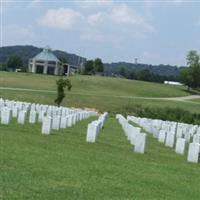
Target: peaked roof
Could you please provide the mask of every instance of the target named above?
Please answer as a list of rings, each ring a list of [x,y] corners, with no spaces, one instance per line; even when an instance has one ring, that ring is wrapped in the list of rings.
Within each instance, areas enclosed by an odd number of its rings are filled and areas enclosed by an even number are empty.
[[[33,59],[38,60],[45,60],[59,62],[59,59],[53,54],[51,49],[47,46],[47,47],[44,48],[43,51],[38,54],[34,57],[33,58]]]

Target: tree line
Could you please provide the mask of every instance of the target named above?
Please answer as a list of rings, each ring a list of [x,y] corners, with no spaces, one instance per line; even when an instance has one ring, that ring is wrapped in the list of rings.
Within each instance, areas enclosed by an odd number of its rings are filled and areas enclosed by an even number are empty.
[[[140,80],[144,81],[153,82],[163,83],[165,81],[180,81],[180,77],[178,76],[171,76],[173,75],[168,76],[156,74],[152,73],[149,69],[145,69],[140,71],[131,70],[127,70],[125,67],[121,67],[121,69],[119,71],[120,76],[121,76],[128,79],[136,80]]]
[[[189,51],[186,57],[187,63],[187,67],[181,70],[181,72],[179,76],[165,76],[152,73],[150,70],[146,69],[142,70],[138,72],[134,71],[135,70],[130,71],[123,67],[119,70],[119,74],[124,77],[128,79],[132,79],[145,81],[154,82],[158,82],[162,83],[165,81],[177,81],[182,83],[187,86],[188,90],[192,89],[196,89],[200,88],[200,56],[197,51],[193,50]]]
[[[101,75],[104,71],[104,66],[102,60],[99,58],[94,59],[96,60],[89,60],[85,62],[83,71],[82,72],[83,75],[93,75],[97,73],[101,73]]]

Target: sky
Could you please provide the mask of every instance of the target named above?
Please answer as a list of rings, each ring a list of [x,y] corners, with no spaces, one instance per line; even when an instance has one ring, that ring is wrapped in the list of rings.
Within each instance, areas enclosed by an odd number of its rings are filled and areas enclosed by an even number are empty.
[[[89,59],[93,59],[99,57],[105,62],[116,62],[120,61],[133,62],[136,57],[139,63],[154,64],[167,64],[181,66],[186,65],[186,55],[189,50],[197,50],[200,54],[200,0],[193,1],[181,0],[156,0],[152,1],[132,0],[116,1],[102,0],[84,0],[80,1],[54,0],[0,0],[1,27],[0,28],[1,37],[0,46],[21,45],[32,45],[40,47],[50,46],[53,50],[57,49],[80,55]]]

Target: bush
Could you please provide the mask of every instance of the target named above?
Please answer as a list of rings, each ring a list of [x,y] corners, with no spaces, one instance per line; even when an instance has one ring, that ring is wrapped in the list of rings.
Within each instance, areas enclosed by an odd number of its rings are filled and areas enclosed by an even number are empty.
[[[125,115],[132,115],[140,117],[144,117],[154,119],[168,120],[171,121],[186,123],[200,125],[200,114],[194,113],[190,113],[190,112],[183,109],[177,108],[168,108],[170,107],[160,108],[142,107],[142,105],[132,105],[128,103],[128,104],[123,107],[121,111],[122,114]]]
[[[64,88],[67,87],[69,91],[70,89],[71,91],[72,86],[71,81],[68,79],[61,79],[63,78],[60,79],[56,81],[57,87],[57,96],[55,100],[53,101],[58,105],[56,106],[60,106],[60,105],[62,101],[65,97]]]

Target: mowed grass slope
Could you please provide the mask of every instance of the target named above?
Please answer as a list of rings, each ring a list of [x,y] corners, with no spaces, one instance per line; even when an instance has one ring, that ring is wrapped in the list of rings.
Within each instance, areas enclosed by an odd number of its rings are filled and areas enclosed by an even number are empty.
[[[61,200],[72,199],[83,200],[126,200],[124,199],[133,200],[159,200],[163,199],[168,200],[186,200],[190,199],[195,200],[200,200],[200,195],[199,191],[200,185],[200,165],[196,164],[187,163],[186,156],[180,156],[176,154],[173,149],[167,148],[157,142],[154,138],[148,137],[148,151],[143,155],[134,153],[131,146],[126,139],[120,126],[115,119],[109,118],[104,129],[100,132],[99,141],[95,144],[89,144],[85,142],[87,125],[93,118],[80,122],[74,127],[59,131],[47,136],[41,135],[41,124],[31,125],[27,123],[24,125],[17,125],[14,120],[9,126],[4,125],[0,125],[1,151],[0,150],[1,162],[1,199],[12,200],[16,199],[23,200]]]
[[[190,101],[198,103],[200,103],[200,98],[196,98],[198,99],[191,99]]]
[[[184,102],[155,99],[147,99],[149,98],[182,96],[189,95],[184,89],[184,87],[178,87],[161,84],[130,80],[115,78],[92,76],[74,76],[70,77],[73,87],[71,92],[66,91],[66,97],[61,105],[66,106],[71,106],[84,108],[85,107],[94,108],[100,111],[108,111],[114,113],[119,113],[137,106],[140,104],[146,107],[155,107],[164,108],[162,107],[181,108],[196,113],[200,113],[200,106],[198,102],[194,103],[190,101]],[[16,73],[0,72],[0,87],[22,88],[36,90],[37,91],[26,91],[12,90],[0,89],[0,97],[16,100],[47,104],[54,104],[54,100],[56,96],[56,86],[55,82],[61,77],[55,76],[42,75],[26,73]]]
[[[177,86],[163,85],[165,84],[152,83],[140,81],[129,80],[125,79],[113,78],[94,76],[72,76],[70,78],[72,82],[73,87],[72,92],[84,94],[102,95],[117,96],[123,96],[146,97],[169,97],[184,96],[189,95],[185,90],[184,92],[184,87]],[[7,87],[22,88],[44,90],[56,90],[56,86],[55,81],[61,77],[56,76],[42,75],[27,73],[18,73],[4,72],[0,72],[0,87]]]
[[[190,101],[176,101],[168,100],[150,99],[124,98],[109,96],[88,95],[82,94],[74,94],[70,92],[66,92],[66,96],[62,103],[63,106],[73,107],[80,108],[93,108],[98,110],[101,112],[105,111],[116,114],[117,113],[127,113],[125,112],[131,113],[131,109],[138,106],[138,105],[142,105],[143,107],[158,108],[170,107],[171,108],[180,108],[189,111],[193,113],[200,113],[200,103],[196,102],[194,103]],[[24,101],[38,103],[51,105],[54,104],[54,100],[56,96],[56,93],[37,92],[27,91],[21,91],[1,90],[0,88],[0,97],[12,100]]]

